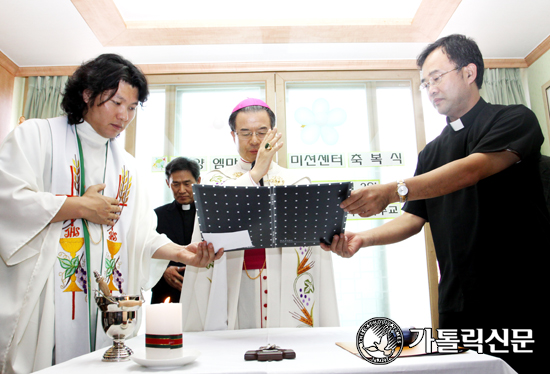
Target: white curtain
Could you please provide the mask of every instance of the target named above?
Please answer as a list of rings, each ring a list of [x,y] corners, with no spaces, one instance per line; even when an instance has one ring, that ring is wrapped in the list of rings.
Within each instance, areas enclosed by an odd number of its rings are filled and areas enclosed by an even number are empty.
[[[482,90],[480,92],[482,97],[488,102],[495,104],[507,105],[520,104],[526,105],[526,101],[520,72],[518,68],[499,68],[495,69],[486,69],[484,75]]]
[[[63,114],[60,104],[62,100],[64,88],[68,78],[67,76],[40,76],[38,77],[29,77],[26,103],[25,104],[24,115],[26,119],[35,118],[50,118],[59,116]]]

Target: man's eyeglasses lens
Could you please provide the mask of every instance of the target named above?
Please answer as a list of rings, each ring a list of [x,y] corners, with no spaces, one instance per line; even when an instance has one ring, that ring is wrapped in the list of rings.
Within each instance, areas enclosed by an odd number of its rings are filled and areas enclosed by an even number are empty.
[[[434,86],[434,87],[440,84],[443,76],[453,71],[461,69],[457,67],[457,68],[444,72],[434,77],[429,78],[429,79],[421,84],[420,83],[419,89],[422,90],[427,89],[430,87]]]
[[[239,138],[246,139],[251,139],[253,135],[254,134],[255,134],[257,138],[262,139],[267,135],[267,131],[262,131],[258,132],[236,132]]]

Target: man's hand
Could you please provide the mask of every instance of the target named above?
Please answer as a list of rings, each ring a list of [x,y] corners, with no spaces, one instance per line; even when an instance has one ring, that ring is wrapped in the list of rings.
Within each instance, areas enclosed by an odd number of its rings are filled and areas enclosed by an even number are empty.
[[[61,208],[53,218],[51,222],[58,222],[73,219],[85,219],[90,222],[98,224],[103,224],[113,226],[118,219],[122,209],[119,205],[119,201],[114,198],[105,196],[100,193],[106,187],[105,183],[91,186],[87,189],[83,196],[77,197],[68,197]]]
[[[380,213],[391,203],[397,201],[396,184],[390,183],[386,184],[380,184],[368,186],[351,192],[350,196],[340,204],[340,207],[350,214],[357,214],[363,217],[368,217]]]
[[[279,142],[283,134],[277,133],[277,129],[276,127],[273,129],[268,131],[265,137],[259,146],[254,167],[250,172],[252,179],[257,183],[267,174],[273,158],[278,150],[282,148],[283,144],[282,142]],[[266,149],[266,144],[269,144],[270,149]]]
[[[327,251],[331,251],[342,257],[347,258],[352,257],[360,248],[364,246],[363,241],[359,234],[351,232],[346,232],[346,233],[334,236],[332,242],[330,246],[326,244],[322,243],[320,245],[323,250]]]
[[[104,224],[113,226],[119,218],[119,214],[122,210],[117,199],[105,196],[100,193],[107,186],[104,184],[97,184],[99,185],[94,185],[88,188],[82,197],[85,201],[83,218],[91,222],[98,224]]]
[[[360,248],[374,246],[392,244],[406,239],[420,232],[426,221],[422,218],[406,212],[405,211],[402,215],[378,227],[357,233],[349,232],[334,236],[331,245],[327,245],[321,242],[320,246],[326,251],[331,251],[342,257],[347,258],[351,257],[357,253]]]
[[[181,273],[185,268],[185,266],[180,267],[176,266],[169,266],[165,271],[163,276],[166,282],[173,288],[181,291],[182,287],[183,277]]]
[[[223,248],[216,253],[214,252],[214,248],[212,244],[204,241],[199,243],[192,243],[185,247],[180,247],[182,248],[177,254],[178,258],[173,260],[178,262],[197,267],[205,267],[214,261],[219,259],[223,254]]]

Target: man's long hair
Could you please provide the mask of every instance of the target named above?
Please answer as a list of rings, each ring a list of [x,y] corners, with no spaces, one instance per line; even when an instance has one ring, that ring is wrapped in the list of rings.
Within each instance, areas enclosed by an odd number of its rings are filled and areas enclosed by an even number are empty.
[[[83,95],[85,91],[89,91],[90,95],[89,101],[89,105],[95,105],[96,98],[106,92],[109,94],[108,98],[96,104],[99,106],[112,98],[118,90],[119,83],[123,81],[138,89],[138,100],[141,105],[147,100],[149,94],[147,82],[145,76],[137,67],[127,60],[116,54],[103,54],[81,65],[69,79],[65,87],[64,96],[61,105],[67,116],[69,124],[78,124],[84,121],[84,117],[88,110],[88,105],[84,100]]]

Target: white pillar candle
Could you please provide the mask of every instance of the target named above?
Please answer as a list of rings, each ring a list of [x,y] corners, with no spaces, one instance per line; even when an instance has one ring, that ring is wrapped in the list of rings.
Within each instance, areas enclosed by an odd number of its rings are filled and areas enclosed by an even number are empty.
[[[182,304],[178,303],[162,303],[160,304],[151,304],[146,306],[146,334],[161,335],[167,335],[182,334]]]
[[[166,302],[161,304],[152,304],[146,306],[146,333],[147,359],[154,359],[172,358],[181,356],[183,342],[182,329],[182,305],[179,303],[172,303]]]

